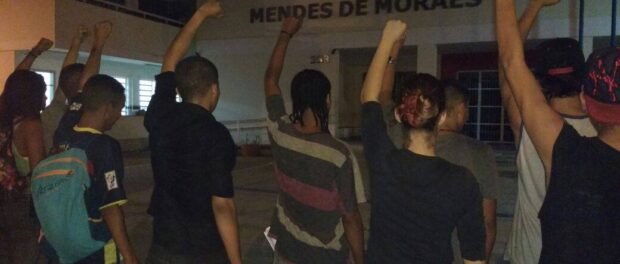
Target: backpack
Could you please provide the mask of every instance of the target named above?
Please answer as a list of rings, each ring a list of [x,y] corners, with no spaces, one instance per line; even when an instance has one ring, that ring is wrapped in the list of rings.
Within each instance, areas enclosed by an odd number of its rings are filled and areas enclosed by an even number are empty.
[[[45,235],[47,241],[52,245],[60,259],[60,263],[73,263],[85,258],[104,247],[107,241],[96,240],[92,237],[88,213],[84,196],[85,190],[92,186],[88,170],[88,160],[84,150],[77,148],[72,148],[63,152],[50,156],[38,164],[33,171],[31,184],[32,196],[36,212],[41,224],[42,231]]]

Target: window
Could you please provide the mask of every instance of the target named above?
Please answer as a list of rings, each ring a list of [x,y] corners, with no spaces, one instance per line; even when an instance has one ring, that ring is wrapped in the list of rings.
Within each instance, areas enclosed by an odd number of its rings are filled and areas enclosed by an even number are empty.
[[[140,110],[146,110],[154,93],[155,83],[153,80],[140,80],[139,83],[139,106]]]
[[[470,94],[469,111],[469,119],[466,123],[463,132],[467,135],[482,141],[502,143],[512,143],[514,140],[502,101],[500,92],[498,75],[497,71],[464,71],[457,74],[459,81],[468,89]]]
[[[128,106],[131,101],[130,96],[130,90],[128,84],[128,79],[124,77],[113,76],[113,78],[117,80],[118,82],[122,84],[122,85],[125,89],[125,97],[126,95],[125,105],[122,110],[122,114],[123,116],[127,116],[130,114]]]
[[[54,72],[48,71],[34,71],[38,74],[42,75],[45,83],[46,85],[46,90],[45,94],[47,98],[46,102],[46,106],[50,104],[53,98],[55,89],[54,90],[55,84],[55,76]]]

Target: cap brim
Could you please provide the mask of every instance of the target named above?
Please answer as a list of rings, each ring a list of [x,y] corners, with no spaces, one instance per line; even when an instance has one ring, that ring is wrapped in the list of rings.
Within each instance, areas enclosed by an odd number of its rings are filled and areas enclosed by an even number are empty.
[[[586,107],[590,117],[598,122],[608,124],[620,125],[620,105],[602,103],[585,94]]]

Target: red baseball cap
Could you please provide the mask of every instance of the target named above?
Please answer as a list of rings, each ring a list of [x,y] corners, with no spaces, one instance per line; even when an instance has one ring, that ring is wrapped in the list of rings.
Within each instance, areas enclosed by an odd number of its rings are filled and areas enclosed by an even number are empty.
[[[620,48],[614,47],[610,47],[593,52],[588,59],[586,67],[586,75],[582,87],[586,100],[586,108],[591,118],[598,122],[608,124],[620,125]]]

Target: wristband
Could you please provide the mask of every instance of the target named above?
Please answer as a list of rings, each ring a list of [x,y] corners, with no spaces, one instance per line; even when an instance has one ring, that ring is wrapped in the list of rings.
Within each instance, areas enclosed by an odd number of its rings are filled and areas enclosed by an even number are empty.
[[[294,37],[292,36],[294,35],[286,31],[282,30],[281,31],[280,33],[283,34],[285,34],[290,38]]]

